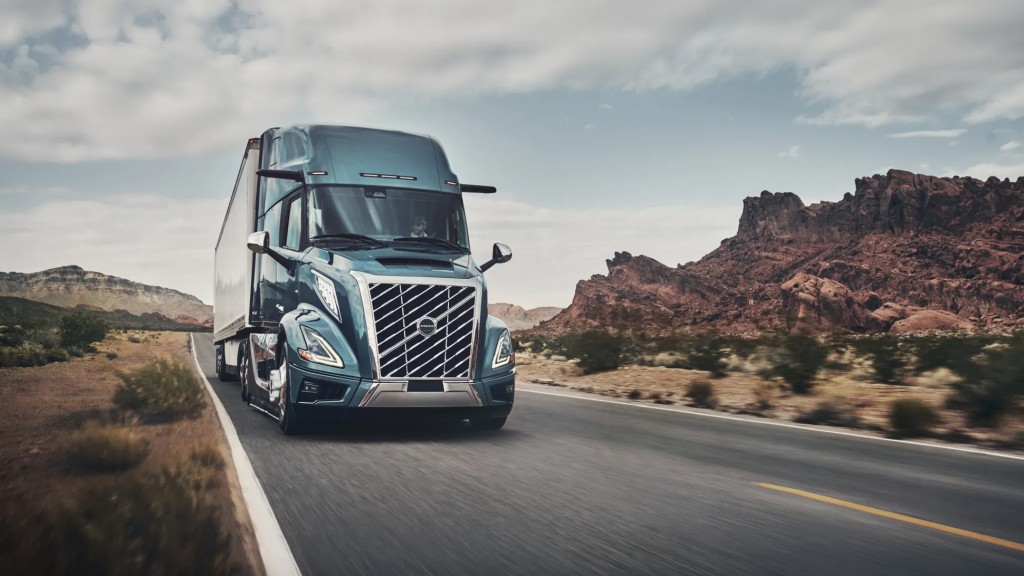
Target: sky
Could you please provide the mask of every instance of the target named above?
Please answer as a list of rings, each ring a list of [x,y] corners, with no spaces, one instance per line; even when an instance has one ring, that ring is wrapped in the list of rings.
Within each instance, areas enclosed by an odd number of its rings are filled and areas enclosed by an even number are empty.
[[[270,127],[299,123],[351,124],[428,134],[440,141],[462,182],[495,185],[499,194],[465,198],[474,254],[483,262],[497,240],[512,247],[513,259],[487,272],[491,301],[534,306],[567,306],[578,281],[607,271],[605,261],[619,251],[648,255],[670,266],[698,259],[736,232],[744,198],[764,190],[796,192],[806,203],[840,200],[856,179],[895,168],[939,176],[1024,177],[1024,1],[886,0],[882,1],[590,0],[495,2],[483,0],[311,0],[298,5],[268,0],[91,0],[7,0],[0,29],[0,271],[31,272],[68,264],[186,292],[213,303],[213,250],[246,141]]]

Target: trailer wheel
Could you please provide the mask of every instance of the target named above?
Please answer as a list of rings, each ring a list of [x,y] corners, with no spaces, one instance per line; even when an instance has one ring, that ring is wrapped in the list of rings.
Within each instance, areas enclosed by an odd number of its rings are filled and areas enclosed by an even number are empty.
[[[289,400],[289,396],[288,391],[289,387],[288,368],[285,345],[283,343],[278,354],[281,359],[278,365],[281,376],[281,388],[279,392],[279,425],[282,432],[286,435],[294,435],[301,432],[301,427],[300,422],[295,412],[293,404]]]
[[[240,389],[241,398],[244,402],[249,403],[251,397],[248,385],[249,360],[248,347],[247,341],[239,345],[239,357],[238,361]]]
[[[478,430],[499,430],[506,424],[507,416],[504,417],[490,418],[469,418],[471,427]]]
[[[216,351],[215,355],[216,359],[216,374],[219,381],[226,382],[234,380],[235,376],[231,374],[227,370],[225,346],[222,344],[216,346]]]

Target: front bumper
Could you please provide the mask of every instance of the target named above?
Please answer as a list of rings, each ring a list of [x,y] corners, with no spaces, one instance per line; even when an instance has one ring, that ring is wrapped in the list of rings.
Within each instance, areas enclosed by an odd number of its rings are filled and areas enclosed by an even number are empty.
[[[290,387],[293,401],[305,411],[335,408],[346,408],[350,410],[391,409],[410,409],[432,412],[448,409],[475,412],[477,408],[488,412],[505,407],[509,411],[514,401],[515,379],[515,370],[491,377],[472,381],[377,381],[315,371],[294,364],[290,369],[289,382],[298,384]]]

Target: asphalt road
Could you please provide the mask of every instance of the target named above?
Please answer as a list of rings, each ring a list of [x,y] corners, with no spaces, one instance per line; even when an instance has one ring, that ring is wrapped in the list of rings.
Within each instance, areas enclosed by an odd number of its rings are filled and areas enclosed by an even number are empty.
[[[399,428],[381,425],[323,430],[299,437],[283,437],[274,420],[242,404],[235,384],[216,381],[210,334],[195,335],[198,358],[234,423],[303,574],[872,574],[1024,574],[1024,550],[763,487],[764,483],[801,490],[1019,544],[1024,543],[1024,460],[838,435],[528,392],[523,386],[505,430],[481,434],[462,426],[422,425]]]

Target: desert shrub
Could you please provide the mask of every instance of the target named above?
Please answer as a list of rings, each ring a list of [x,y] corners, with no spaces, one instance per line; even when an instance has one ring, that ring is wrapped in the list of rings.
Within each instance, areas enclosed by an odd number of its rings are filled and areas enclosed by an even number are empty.
[[[702,335],[694,340],[689,356],[690,363],[694,369],[708,372],[714,377],[722,377],[726,375],[727,364],[725,360],[727,352],[723,338],[712,335]]]
[[[90,472],[106,472],[127,470],[133,468],[142,462],[149,453],[149,441],[128,428],[102,425],[94,422],[90,422],[70,437],[68,448],[68,458],[74,467],[80,470]]]
[[[114,360],[118,358],[118,354],[116,352],[112,351],[108,351],[106,354],[106,358],[109,360]]]
[[[133,335],[128,337],[128,341],[131,343],[142,343],[143,340],[139,337]]]
[[[980,353],[984,347],[992,342],[992,338],[977,336],[966,337],[952,336],[923,336],[915,339],[911,345],[915,357],[913,365],[914,372],[918,374],[941,368],[947,368],[954,371],[960,370],[970,365],[974,356]]]
[[[20,326],[14,325],[16,326],[0,326],[0,347],[19,347],[26,339],[27,334],[25,329]]]
[[[691,368],[692,366],[687,358],[675,352],[661,352],[656,354],[650,362],[652,366],[674,368]]]
[[[46,327],[42,328],[35,328],[27,331],[27,337],[28,340],[37,344],[45,349],[63,348],[61,341],[61,333],[59,328],[53,328]]]
[[[558,346],[569,357],[579,359],[578,365],[585,374],[617,369],[620,365],[623,349],[623,344],[620,338],[609,333],[601,331],[590,331],[582,333],[564,336],[559,339]]]
[[[205,404],[203,391],[198,380],[189,368],[179,363],[163,359],[129,372],[117,372],[118,377],[123,381],[115,391],[113,402],[120,408],[134,411],[145,421],[171,421],[198,416]]]
[[[110,326],[100,318],[79,313],[71,313],[61,318],[61,344],[65,347],[76,347],[87,348],[93,343],[102,341],[106,336]]]
[[[964,380],[952,384],[953,392],[947,399],[947,407],[964,411],[972,424],[980,426],[997,426],[1003,417],[1014,409],[1019,398],[1024,395],[1024,347],[1018,342],[1011,345],[989,346],[980,354],[974,357],[970,363],[960,366],[957,372]]]
[[[47,364],[47,352],[35,344],[30,342],[24,342],[16,347],[6,347],[0,348],[0,367],[28,367],[41,366]]]
[[[56,362],[67,361],[70,356],[66,349],[60,348],[52,348],[44,350],[44,352],[47,362]]]
[[[221,528],[219,508],[208,506],[186,476],[178,471],[165,471],[157,476],[128,476],[119,483],[89,489],[56,515],[52,532],[52,552],[47,558],[49,573],[102,574],[112,576],[143,574],[239,574],[239,567],[232,564],[228,554],[230,539]]]
[[[755,384],[753,391],[757,407],[763,411],[772,407],[775,399],[776,386],[770,382],[766,381],[761,381]]]
[[[190,455],[190,460],[203,467],[210,468],[220,468],[224,466],[225,462],[222,454],[218,447],[212,443],[207,443],[195,448]]]
[[[857,339],[854,344],[855,349],[861,354],[869,358],[874,376],[878,382],[887,383],[899,383],[900,372],[906,364],[898,338],[892,335],[883,335]]]
[[[890,425],[895,437],[905,437],[924,436],[929,434],[932,427],[939,423],[938,413],[928,404],[918,399],[910,398],[894,399],[890,404]]]
[[[642,398],[643,394],[639,389],[633,389],[627,394],[627,398],[633,400],[637,400]]]
[[[83,357],[85,353],[85,350],[77,346],[69,346],[66,350],[69,356],[79,358]]]
[[[687,389],[686,396],[691,399],[694,406],[705,408],[713,408],[717,406],[717,399],[715,395],[713,384],[709,381],[701,380],[697,380],[689,383]]]
[[[807,394],[813,387],[818,373],[823,365],[828,354],[828,347],[821,343],[814,337],[810,335],[797,333],[789,335],[782,339],[779,352],[773,366],[773,373],[783,379],[795,394]]]
[[[815,407],[808,411],[800,413],[794,420],[799,423],[832,425],[832,426],[855,427],[859,426],[859,419],[854,412],[844,400],[839,398],[831,398],[820,401]]]

